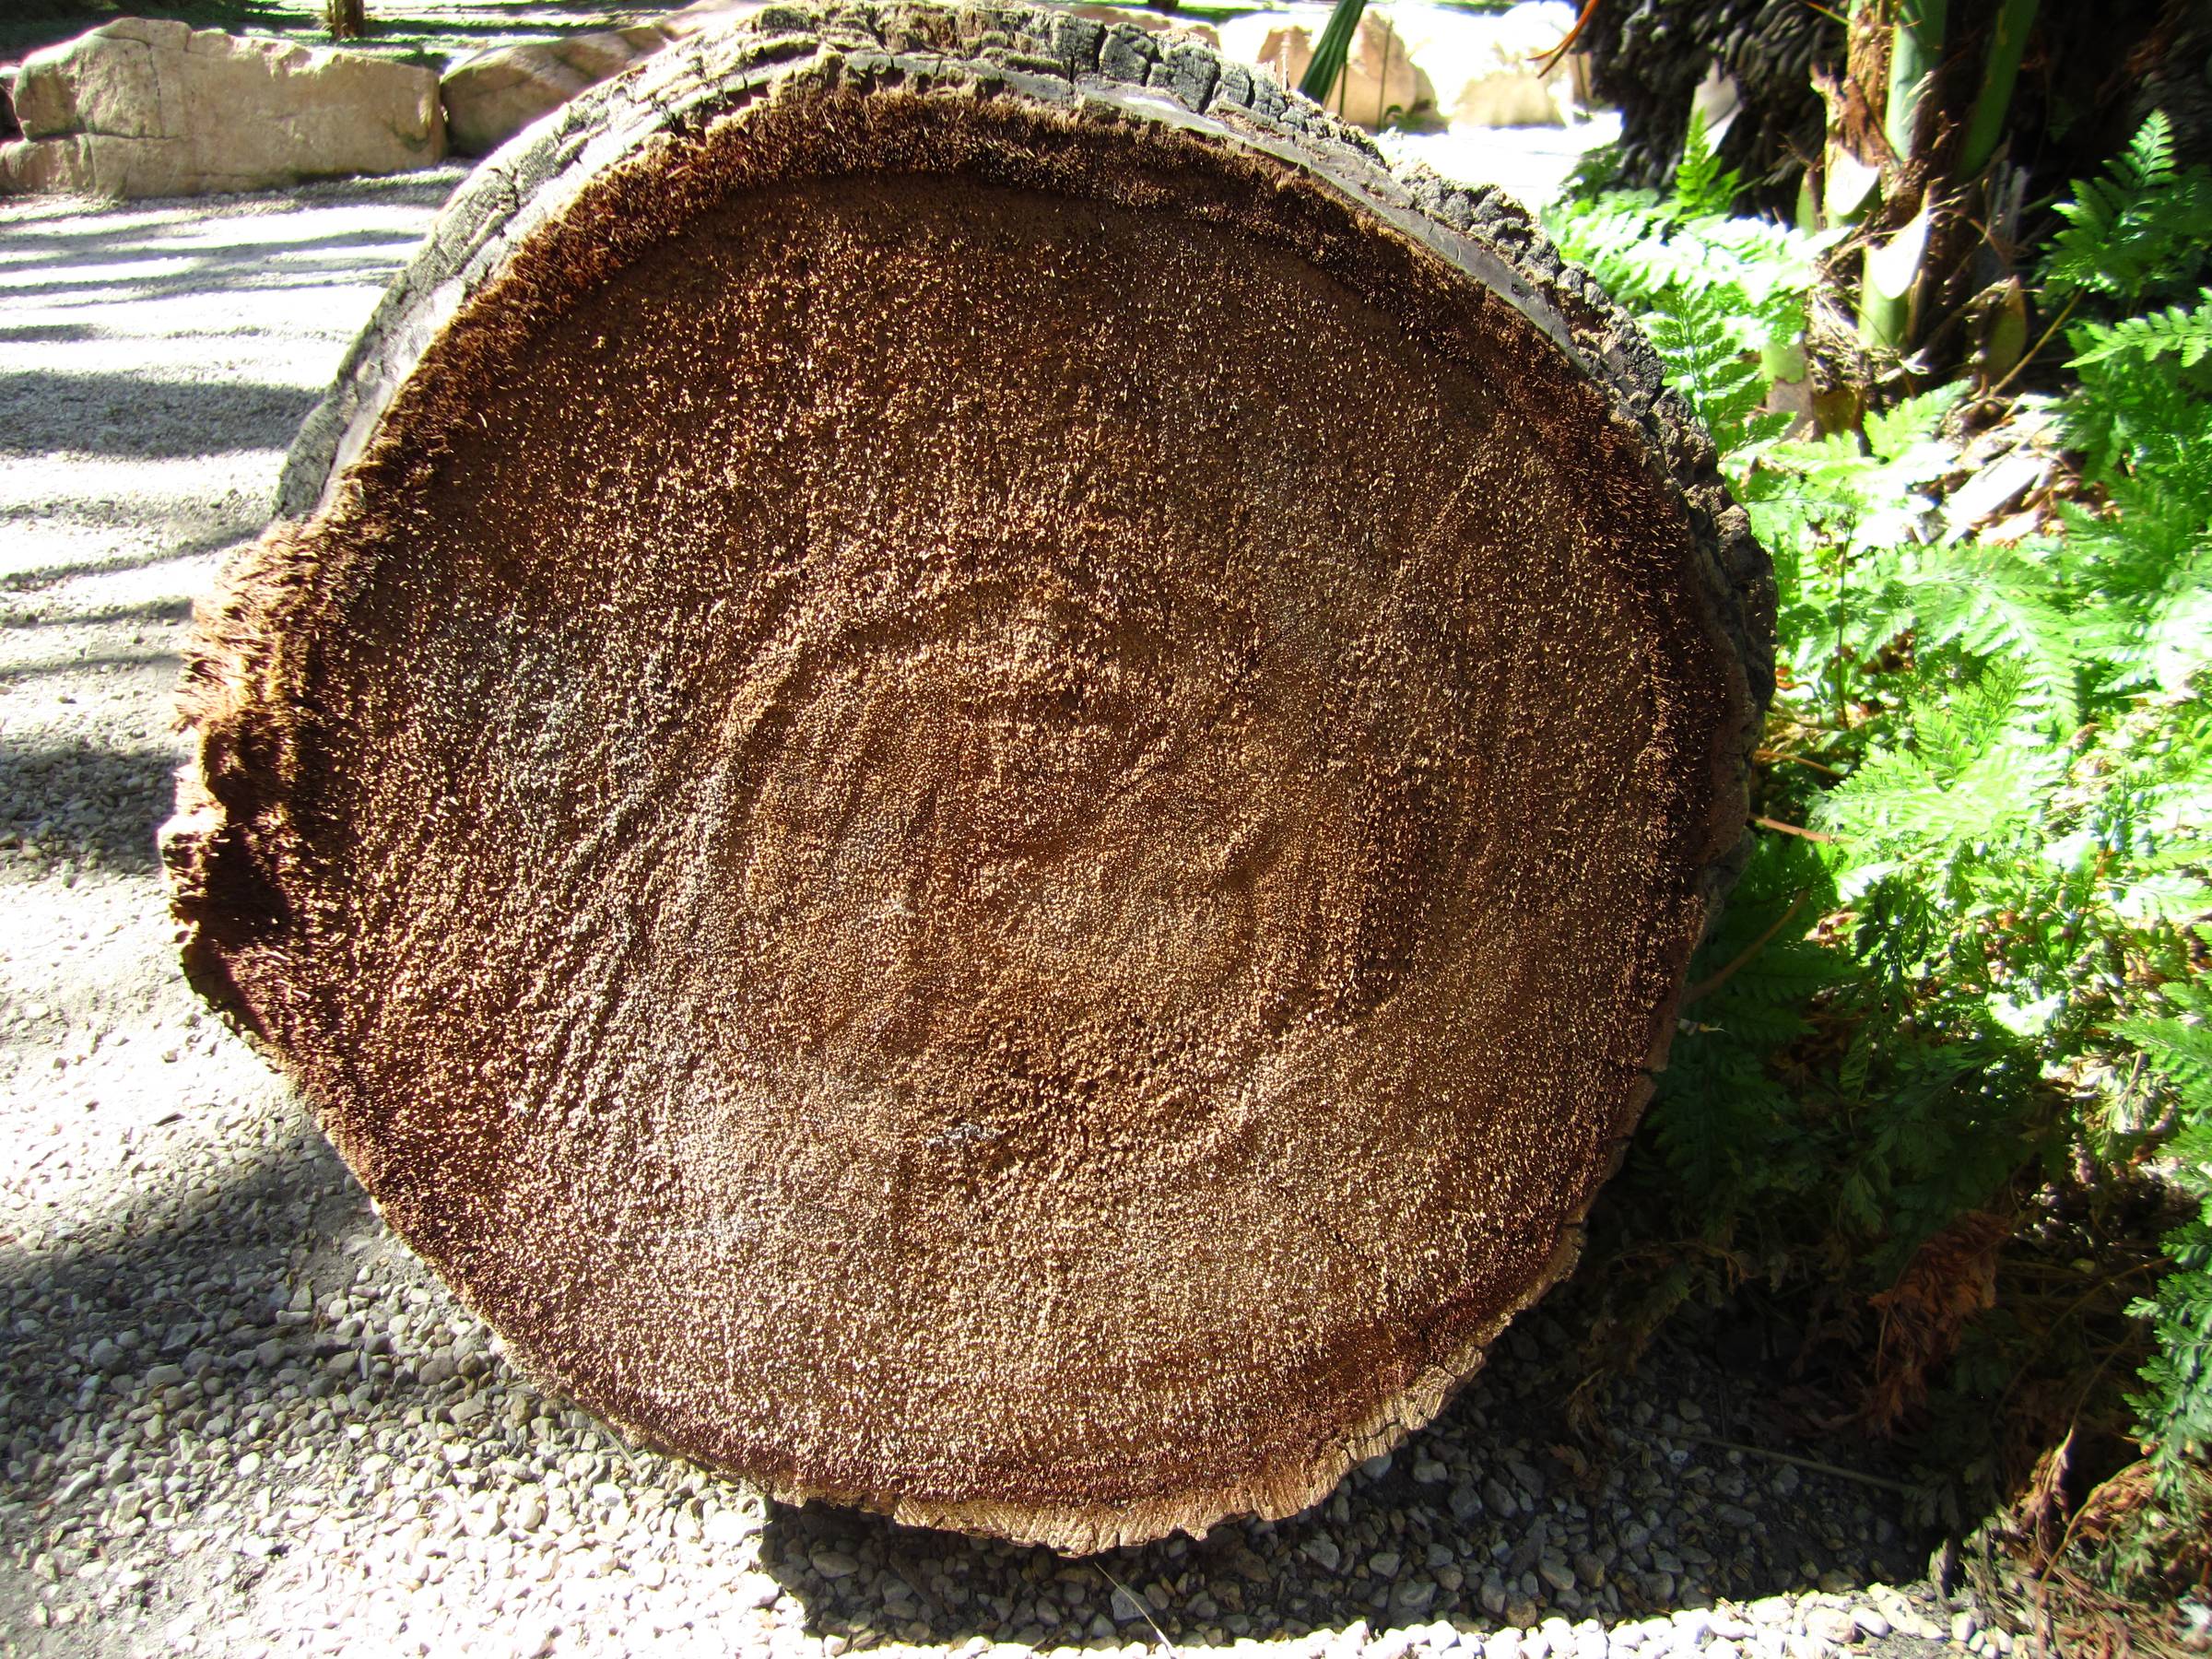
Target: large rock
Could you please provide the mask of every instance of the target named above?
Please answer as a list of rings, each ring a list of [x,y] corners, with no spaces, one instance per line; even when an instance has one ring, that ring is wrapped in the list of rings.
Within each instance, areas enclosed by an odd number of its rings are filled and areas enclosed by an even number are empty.
[[[1539,69],[1539,62],[1561,43],[1573,27],[1576,10],[1563,0],[1527,0],[1501,13],[1471,13],[1443,6],[1400,6],[1386,18],[1371,10],[1364,18],[1349,59],[1346,80],[1326,101],[1331,111],[1371,130],[1389,122],[1432,113],[1456,128],[1569,124],[1582,114],[1590,96],[1586,59],[1571,52]],[[1272,73],[1288,86],[1297,86],[1310,61],[1327,11],[1316,7],[1247,13],[1221,29],[1223,53]]]
[[[13,93],[24,139],[0,147],[0,192],[67,192],[112,196],[171,195],[267,188],[312,177],[402,172],[431,164],[445,152],[445,130],[433,71],[368,55],[239,38],[174,21],[124,18],[26,60]]]
[[[560,40],[489,49],[466,59],[448,72],[441,87],[452,147],[464,155],[485,155],[591,86],[618,75],[670,45],[691,38],[705,29],[757,12],[768,0],[695,0],[694,4],[663,17],[618,30],[594,31]],[[1214,28],[1149,11],[1117,6],[1086,5],[1073,7],[1076,15],[1105,22],[1126,22],[1151,33],[1197,41],[1214,48],[1222,44]]]
[[[1439,88],[1439,107],[1453,127],[1567,125],[1582,115],[1589,96],[1586,60],[1578,53],[1549,57],[1574,29],[1576,12],[1565,0],[1525,0],[1500,15],[1471,16],[1437,9],[1421,13],[1405,29],[1410,49]]]
[[[534,121],[566,103],[574,94],[657,53],[677,37],[665,27],[665,19],[620,29],[586,33],[554,41],[533,42],[487,50],[465,60],[449,72],[441,85],[450,140],[457,153],[485,155]]]
[[[468,155],[486,155],[532,123],[560,107],[584,88],[619,74],[672,44],[759,10],[767,0],[695,0],[693,4],[653,19],[619,29],[587,32],[557,41],[493,48],[471,56],[449,71],[441,85],[450,142],[456,152]]]
[[[1217,50],[1222,47],[1221,34],[1212,25],[1125,5],[1087,4],[1072,7],[1077,16],[1108,24],[1127,23],[1141,28],[1150,34],[1193,39]]]
[[[1333,114],[1371,130],[1436,107],[1436,88],[1389,18],[1371,9],[1363,15],[1342,76],[1324,102]],[[1235,19],[1222,29],[1223,52],[1272,73],[1285,87],[1297,88],[1312,58],[1319,31],[1297,14],[1262,13]]]

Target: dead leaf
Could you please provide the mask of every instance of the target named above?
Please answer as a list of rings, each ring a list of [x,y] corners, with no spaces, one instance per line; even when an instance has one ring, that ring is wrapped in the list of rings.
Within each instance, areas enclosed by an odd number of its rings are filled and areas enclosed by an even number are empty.
[[[1954,1352],[1959,1334],[1974,1314],[1994,1305],[1997,1253],[2012,1230],[2005,1218],[1974,1211],[1927,1241],[1889,1289],[1868,1299],[1883,1317],[1874,1380],[1862,1405],[1862,1416],[1877,1432],[1890,1432],[1926,1398],[1928,1373]]]

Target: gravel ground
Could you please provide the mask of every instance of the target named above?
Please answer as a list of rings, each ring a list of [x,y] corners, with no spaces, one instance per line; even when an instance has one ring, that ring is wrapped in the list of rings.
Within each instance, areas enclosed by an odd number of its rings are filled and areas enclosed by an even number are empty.
[[[1303,1516],[1078,1562],[822,1510],[771,1510],[747,1489],[631,1446],[516,1377],[488,1334],[389,1238],[298,1101],[197,1005],[178,976],[153,839],[182,751],[170,714],[184,621],[226,547],[257,531],[290,432],[457,173],[186,205],[0,206],[0,1642],[12,1653],[836,1653],[894,1644],[972,1655],[1081,1647],[1398,1655],[1459,1649],[1492,1659],[1701,1652],[1717,1659],[1825,1659],[1846,1649],[1901,1656],[1956,1640],[1984,1654],[2010,1647],[1917,1579],[1930,1541],[1907,1528],[1897,1491],[1737,1446],[1766,1383],[1680,1345],[1656,1357],[1610,1406],[1611,1446],[1571,1450],[1547,1363],[1566,1336],[1542,1312],[1522,1322],[1445,1418]]]

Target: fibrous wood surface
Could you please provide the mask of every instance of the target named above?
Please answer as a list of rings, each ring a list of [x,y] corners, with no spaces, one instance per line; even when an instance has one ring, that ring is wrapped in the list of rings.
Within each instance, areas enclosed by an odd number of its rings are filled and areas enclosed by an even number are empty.
[[[193,979],[281,1058],[387,1218],[533,1367],[594,1411],[771,1489],[1080,1550],[1298,1509],[1437,1410],[1505,1322],[1571,1265],[1580,1222],[1650,1092],[1688,958],[1740,841],[1747,756],[1770,676],[1770,577],[1697,432],[1634,329],[1501,199],[1385,171],[1365,140],[1203,49],[1049,11],[780,8],[599,88],[487,163],[399,282],[292,456],[280,518],[206,610],[188,688],[200,745],[168,843]]]

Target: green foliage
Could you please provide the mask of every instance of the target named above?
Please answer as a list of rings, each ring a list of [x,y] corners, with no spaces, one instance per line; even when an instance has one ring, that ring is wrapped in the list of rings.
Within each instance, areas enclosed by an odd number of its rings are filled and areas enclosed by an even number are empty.
[[[1735,172],[1720,169],[1700,123],[1693,120],[1673,193],[1623,192],[1569,200],[1546,211],[1546,227],[1564,253],[1588,268],[1618,302],[1638,312],[1675,385],[1725,450],[1738,451],[1779,433],[1787,419],[1759,413],[1772,379],[1802,376],[1806,301],[1815,279],[1814,261],[1826,241],[1769,221],[1727,216],[1740,185]]]
[[[2074,304],[2075,391],[2052,406],[2085,480],[2056,534],[2003,546],[1947,530],[1936,504],[1959,474],[1960,387],[1942,387],[1866,418],[1864,431],[1787,437],[1760,406],[1801,345],[1818,242],[1778,225],[1717,217],[1735,189],[1695,136],[1674,197],[1618,193],[1554,210],[1553,234],[1645,322],[1675,387],[1715,432],[1725,471],[1775,562],[1780,591],[1778,674],[1760,815],[1805,832],[1760,836],[1728,912],[1693,965],[1682,1026],[1650,1114],[1651,1158],[1630,1175],[1636,1229],[1688,1241],[1652,1295],[1669,1308],[1692,1292],[1695,1261],[1861,1299],[1892,1285],[1924,1245],[1971,1212],[2006,1213],[2053,1172],[2091,1164],[2106,1185],[2147,1166],[2199,1212],[2164,1241],[2170,1268],[2136,1311],[2157,1342],[2133,1406],[2169,1497],[2212,1430],[2212,1002],[2189,987],[2212,941],[2212,291],[2194,285],[2212,246],[2212,179],[2175,166],[2163,120],[2153,120],[2103,179],[2079,186],[2046,266],[2050,308]],[[2028,1337],[1995,1320],[1962,1350],[1935,1419],[1987,1437]]]
[[[2046,290],[2058,296],[2100,296],[2130,312],[2154,298],[2185,291],[2212,257],[2212,171],[2176,165],[2170,124],[2163,112],[2154,112],[2102,179],[2075,182],[2073,198],[2056,205],[2065,227],[2055,236],[2042,270]]]
[[[2212,288],[2200,293],[2201,303],[2192,311],[2177,304],[2165,311],[2126,319],[2109,326],[2089,324],[2081,331],[2086,348],[2073,359],[2073,367],[2081,368],[2126,355],[2140,360],[2155,359],[2171,351],[2178,359],[2181,370],[2194,369],[2212,349]]]
[[[2096,572],[2109,600],[2088,643],[2102,671],[2120,688],[2152,687],[2177,693],[2212,662],[2212,289],[2202,289],[2194,308],[2179,306],[2113,323],[2082,322],[2069,335],[2081,387],[2065,410],[2068,442],[2083,455],[2086,476],[2103,486],[2108,503],[2101,512],[2080,508],[2068,514],[2069,540]]]
[[[2166,1237],[2162,1245],[2173,1266],[2154,1294],[2132,1310],[2153,1324],[2158,1350],[2143,1371],[2144,1392],[2131,1398],[2153,1447],[2153,1467],[2169,1494],[2186,1493],[2185,1463],[2212,1455],[2212,995],[2198,987],[2172,994],[2180,1015],[2122,1022],[2116,1034],[2134,1043],[2172,1091],[2177,1128],[2162,1148],[2177,1184],[2195,1202],[2196,1215]]]
[[[1670,215],[1678,222],[1725,218],[1732,213],[1742,184],[1736,171],[1724,169],[1710,143],[1702,113],[1693,109],[1686,138],[1685,150],[1676,174]]]

